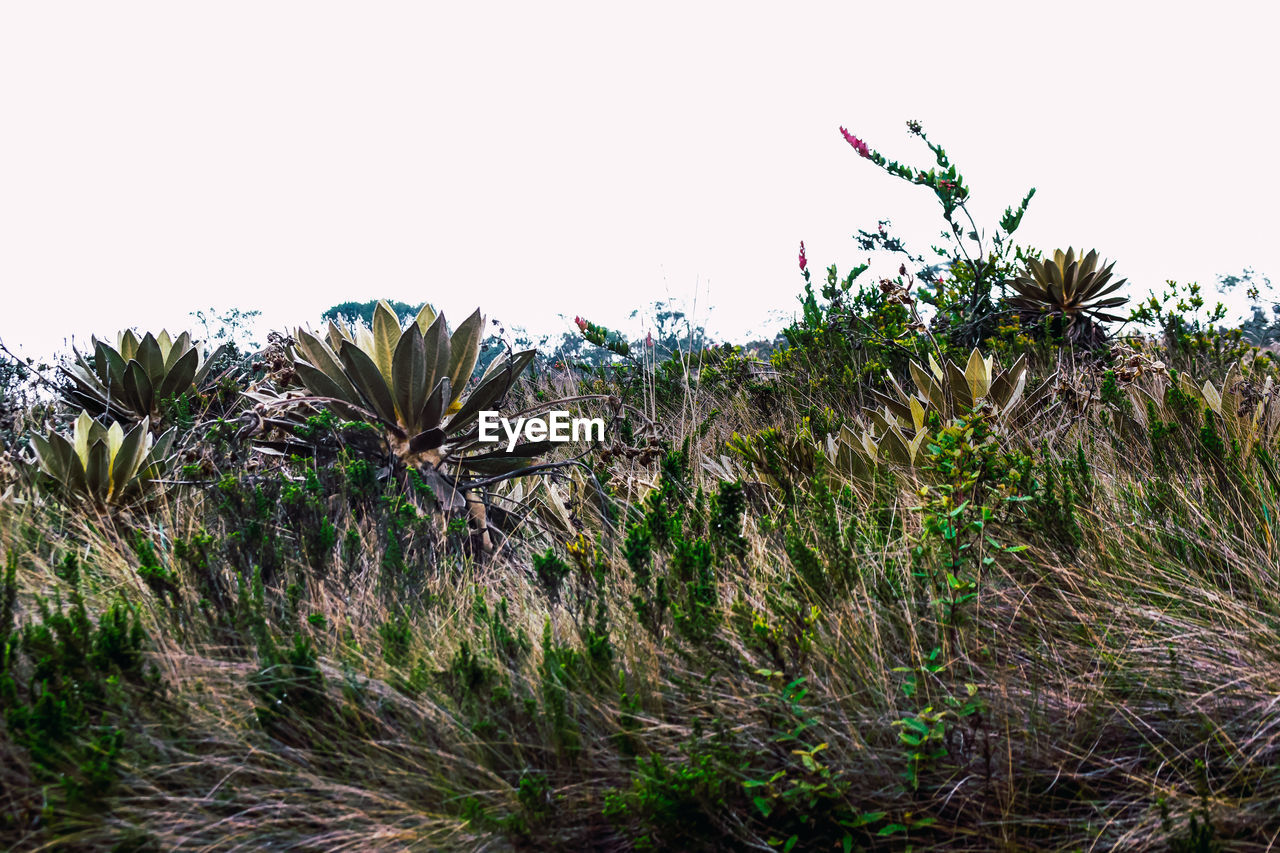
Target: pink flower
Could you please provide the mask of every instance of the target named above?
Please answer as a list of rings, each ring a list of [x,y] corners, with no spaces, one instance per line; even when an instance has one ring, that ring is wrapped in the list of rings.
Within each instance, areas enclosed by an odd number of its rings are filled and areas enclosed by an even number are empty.
[[[865,158],[871,158],[871,151],[865,142],[859,139],[848,131],[842,126],[840,130],[846,141],[857,151],[859,155]]]
[[[588,322],[579,316],[575,316],[574,321],[579,328],[581,332],[585,332],[587,330]]]
[[[799,267],[802,272],[807,268],[807,260],[805,250],[804,242],[800,241],[799,260]]]

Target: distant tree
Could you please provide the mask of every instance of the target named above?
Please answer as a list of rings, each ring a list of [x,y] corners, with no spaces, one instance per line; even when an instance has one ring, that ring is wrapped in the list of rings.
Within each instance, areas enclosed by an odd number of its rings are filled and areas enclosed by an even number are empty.
[[[261,346],[256,340],[255,325],[262,311],[232,308],[221,311],[211,307],[190,312],[190,316],[200,323],[204,334],[203,339],[206,346],[215,347],[225,343],[232,344],[236,352],[255,351]]]
[[[675,306],[671,300],[653,302],[650,315],[656,327],[644,339],[633,342],[633,347],[648,345],[650,335],[653,347],[660,361],[667,358],[678,350],[689,352],[698,352],[706,348],[709,344],[704,326],[695,326],[684,311]],[[634,319],[642,316],[642,312],[638,310],[632,312],[630,316]]]
[[[657,301],[646,310],[634,310],[629,316],[634,322],[631,328],[641,325],[643,336],[631,338],[627,332],[594,324],[580,317],[574,317],[580,330],[563,333],[547,357],[550,361],[594,368],[614,363],[619,359],[639,359],[642,353],[663,362],[677,353],[698,353],[713,346],[704,327],[693,323],[685,312],[670,301]]]
[[[535,338],[527,329],[517,326],[507,329],[499,321],[494,320],[495,331],[483,339],[476,369],[477,373],[483,373],[490,362],[509,349],[516,352],[532,349],[538,350],[535,363],[538,369],[558,365],[574,365],[601,366],[610,362],[613,357],[608,351],[586,343],[577,330],[546,334]]]
[[[21,439],[23,413],[31,406],[34,400],[34,391],[32,380],[33,359],[28,358],[24,360],[12,355],[6,350],[0,350],[0,449],[17,447]]]
[[[331,307],[322,313],[322,319],[329,320],[337,320],[341,319],[351,323],[359,321],[371,326],[374,311],[379,300],[371,300],[363,302],[345,302]],[[409,318],[415,317],[426,303],[425,302],[414,305],[394,300],[385,300],[396,314],[403,326]]]
[[[1280,341],[1280,301],[1276,297],[1269,277],[1257,274],[1254,270],[1246,268],[1238,275],[1218,275],[1218,291],[1225,293],[1235,291],[1243,287],[1246,295],[1250,302],[1251,316],[1240,324],[1246,340],[1257,346],[1266,346]],[[1262,303],[1269,303],[1269,315]]]

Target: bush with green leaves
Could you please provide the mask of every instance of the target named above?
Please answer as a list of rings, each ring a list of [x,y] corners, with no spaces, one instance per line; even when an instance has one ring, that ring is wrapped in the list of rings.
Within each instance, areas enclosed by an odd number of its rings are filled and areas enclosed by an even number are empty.
[[[51,601],[39,597],[25,622],[18,622],[16,572],[21,557],[9,550],[0,597],[0,709],[5,723],[5,738],[22,754],[22,767],[41,796],[0,799],[9,808],[0,815],[0,837],[11,836],[16,829],[41,824],[52,840],[65,822],[71,825],[99,809],[120,779],[125,754],[147,748],[142,714],[164,700],[165,686],[153,664],[148,666],[145,656],[150,644],[134,607],[119,599],[93,620],[85,601],[77,556],[66,553],[60,566],[67,598],[64,603],[61,585]]]

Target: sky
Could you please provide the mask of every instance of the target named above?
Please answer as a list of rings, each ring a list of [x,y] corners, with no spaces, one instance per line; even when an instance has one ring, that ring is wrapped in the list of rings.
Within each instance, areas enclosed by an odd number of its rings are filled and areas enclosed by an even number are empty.
[[[24,354],[39,356],[125,328],[187,328],[195,309],[261,310],[261,330],[313,323],[332,304],[383,297],[431,302],[458,321],[477,307],[508,324],[559,333],[577,314],[607,326],[627,326],[632,311],[672,298],[723,339],[767,334],[798,309],[797,245],[804,239],[812,268],[866,261],[850,235],[890,218],[919,253],[936,239],[942,219],[929,191],[895,180],[855,154],[838,132],[843,125],[889,157],[928,168],[928,152],[903,126],[914,118],[946,149],[971,186],[974,218],[993,227],[1003,209],[1038,188],[1016,239],[1035,248],[1096,247],[1141,296],[1167,279],[1202,282],[1249,267],[1280,281],[1280,174],[1273,165],[1278,126],[1276,13],[1261,3],[881,3],[873,4],[292,2],[124,2],[0,3],[0,340]]]

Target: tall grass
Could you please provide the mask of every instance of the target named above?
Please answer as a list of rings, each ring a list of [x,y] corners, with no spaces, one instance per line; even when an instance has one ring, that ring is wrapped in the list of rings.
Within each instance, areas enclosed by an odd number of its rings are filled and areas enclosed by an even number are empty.
[[[1120,404],[1060,392],[1016,429],[998,436],[1003,474],[1025,459],[1018,488],[992,489],[992,517],[981,533],[1002,545],[976,575],[976,596],[944,618],[923,575],[941,558],[923,523],[930,469],[884,471],[876,484],[830,489],[816,477],[788,502],[724,449],[731,434],[796,428],[816,402],[786,388],[794,378],[706,383],[688,362],[674,386],[648,378],[639,407],[653,416],[668,450],[659,460],[615,453],[605,465],[588,456],[608,494],[606,511],[586,477],[552,482],[569,518],[556,524],[536,490],[515,508],[497,556],[478,562],[446,519],[397,504],[394,490],[364,487],[350,462],[316,470],[308,499],[305,464],[225,473],[219,484],[171,487],[151,509],[102,518],[50,500],[0,502],[0,552],[15,565],[15,625],[39,624],[39,602],[79,590],[94,617],[121,601],[138,616],[162,690],[122,681],[104,693],[112,711],[73,730],[77,739],[104,725],[124,734],[106,790],[73,797],[66,784],[85,773],[83,750],[38,763],[15,734],[17,702],[7,693],[0,834],[10,849],[392,850],[477,849],[847,849],[1056,850],[1270,849],[1280,834],[1280,580],[1277,576],[1277,491],[1260,461],[1207,447],[1199,409],[1162,432],[1121,426]],[[5,670],[23,690],[38,671],[41,652],[9,634]],[[591,379],[548,373],[527,394],[598,393]],[[735,522],[720,484],[726,472],[744,479],[746,512]],[[651,557],[636,556],[644,533]]]

